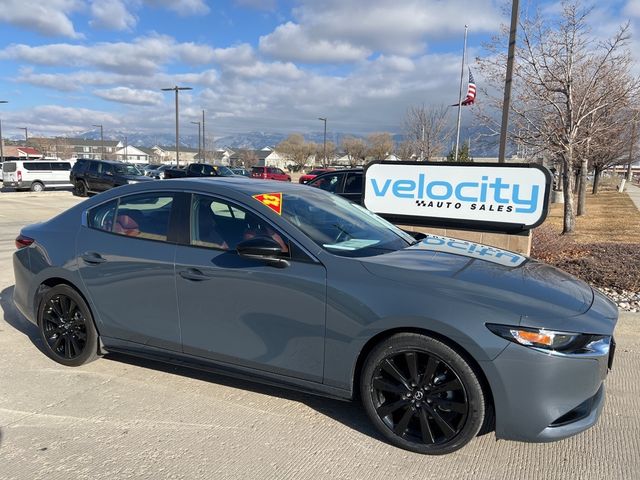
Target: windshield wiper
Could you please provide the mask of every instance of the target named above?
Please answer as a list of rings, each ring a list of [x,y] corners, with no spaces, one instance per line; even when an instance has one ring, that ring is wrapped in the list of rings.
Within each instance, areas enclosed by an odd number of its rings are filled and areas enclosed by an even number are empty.
[[[349,238],[353,238],[353,236],[347,231],[339,225],[337,224],[335,224],[331,225],[340,231],[340,232],[344,234]]]

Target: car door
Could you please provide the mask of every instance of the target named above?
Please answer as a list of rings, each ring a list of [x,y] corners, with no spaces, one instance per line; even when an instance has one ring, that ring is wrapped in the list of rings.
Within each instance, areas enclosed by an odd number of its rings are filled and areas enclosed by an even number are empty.
[[[89,162],[84,175],[84,180],[87,185],[87,189],[93,191],[102,191],[102,188],[100,188],[100,175],[102,162],[96,161]]]
[[[174,222],[174,207],[180,194],[163,192],[136,194],[122,197],[97,206],[88,211],[85,225],[80,230],[77,239],[78,268],[98,318],[100,335],[104,336],[177,351],[181,349],[179,322],[175,289],[174,259],[176,246],[171,229]]]
[[[345,180],[342,189],[339,194],[343,197],[355,203],[362,204],[363,184],[363,172],[347,172]]]
[[[190,214],[185,215],[186,243],[176,248],[176,283],[184,352],[218,361],[318,382],[322,381],[323,368],[326,289],[326,271],[324,266],[307,255],[267,220],[249,208],[230,201],[208,195],[192,194]],[[262,234],[272,236],[288,253],[282,254],[290,258],[287,268],[278,268],[257,260],[239,256],[234,248],[241,240]]]

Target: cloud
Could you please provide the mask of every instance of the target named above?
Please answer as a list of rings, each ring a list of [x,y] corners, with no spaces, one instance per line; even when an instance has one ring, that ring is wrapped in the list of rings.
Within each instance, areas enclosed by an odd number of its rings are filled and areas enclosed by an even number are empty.
[[[88,126],[99,123],[108,126],[118,126],[122,123],[118,117],[112,114],[100,111],[84,108],[65,107],[57,105],[42,105],[36,107],[17,112],[10,112],[6,114],[6,118],[17,124],[23,124],[33,126],[30,131],[35,133],[40,132],[48,134],[55,134],[74,133],[80,130],[86,130]]]
[[[162,65],[172,62],[179,62],[192,65],[197,64],[207,64],[213,57],[213,49],[205,45],[190,43],[177,43],[172,37],[161,35],[153,35],[145,37],[138,37],[132,42],[98,43],[90,46],[69,44],[51,44],[34,47],[22,44],[12,45],[0,51],[0,59],[12,59],[36,65],[76,67],[94,66],[112,72],[146,74],[159,69]]]
[[[92,20],[89,22],[92,27],[111,30],[131,30],[137,25],[137,19],[134,15],[130,13],[122,0],[93,0],[91,4],[91,10]]]
[[[75,29],[69,15],[84,8],[84,2],[80,0],[3,0],[0,9],[0,23],[7,23],[22,28],[33,31],[45,36],[60,36],[74,38],[83,37]]]
[[[288,22],[277,27],[272,33],[260,37],[259,44],[260,51],[277,58],[308,63],[328,63],[351,62],[367,58],[372,52],[365,48],[354,46],[349,43],[318,38],[314,39],[299,25],[292,22]]]
[[[160,92],[149,90],[141,90],[124,87],[117,87],[109,89],[97,90],[93,92],[96,96],[109,101],[134,105],[160,105],[163,101],[163,96]]]
[[[410,56],[417,55],[425,51],[427,39],[439,39],[461,33],[465,23],[470,23],[473,32],[492,32],[497,30],[502,17],[499,10],[497,0],[478,0],[471,2],[464,0],[451,0],[444,2],[437,0],[354,0],[347,2],[340,0],[327,0],[320,2],[309,0],[301,0],[300,5],[292,10],[295,20],[280,25],[271,33],[260,38],[260,50],[278,59],[315,63],[344,62],[361,60],[373,52]]]
[[[235,2],[238,6],[245,7],[253,8],[259,10],[271,11],[275,10],[277,4],[277,0],[235,0]]]
[[[204,0],[144,0],[144,3],[150,6],[167,8],[174,11],[182,16],[197,15],[202,15],[207,14],[211,11]]]

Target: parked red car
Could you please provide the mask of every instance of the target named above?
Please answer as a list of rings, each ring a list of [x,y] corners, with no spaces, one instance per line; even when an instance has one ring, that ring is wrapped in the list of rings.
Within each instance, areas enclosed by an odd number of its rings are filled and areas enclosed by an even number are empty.
[[[291,181],[291,177],[279,168],[273,167],[253,167],[251,173],[251,178],[267,179],[283,181]]]
[[[336,169],[328,168],[322,168],[318,169],[315,169],[304,175],[300,177],[299,182],[299,183],[304,184],[308,183],[309,181],[313,179],[318,175],[322,174],[322,173],[334,171]]]

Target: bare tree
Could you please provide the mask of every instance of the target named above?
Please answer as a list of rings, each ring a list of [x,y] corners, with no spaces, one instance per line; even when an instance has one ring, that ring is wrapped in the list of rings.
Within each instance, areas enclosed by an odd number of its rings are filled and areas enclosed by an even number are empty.
[[[257,165],[259,160],[257,155],[256,155],[255,151],[251,150],[242,150],[239,156],[242,163],[245,168],[249,169]]]
[[[367,139],[368,140],[367,153],[374,160],[383,160],[393,152],[394,148],[394,142],[391,134],[386,132],[377,132],[369,135]]]
[[[412,147],[414,153],[419,159],[428,161],[435,157],[442,156],[453,132],[452,126],[448,120],[449,109],[444,105],[429,107],[423,105],[419,106],[413,106],[409,107],[405,116],[404,125],[404,131],[405,137]]]
[[[351,168],[359,164],[357,163],[364,163],[367,153],[367,145],[362,139],[353,137],[343,137],[341,144],[341,148],[345,153],[348,157]]]
[[[395,154],[400,160],[411,160],[414,154],[414,146],[412,141],[406,138],[404,141],[396,145]]]
[[[290,135],[284,140],[276,146],[276,150],[283,155],[286,159],[294,164],[298,169],[302,169],[309,161],[316,151],[316,147],[315,143],[309,143],[305,141],[303,135],[295,133]]]
[[[331,141],[326,141],[326,161],[329,165],[335,157],[336,153],[336,147],[335,143]],[[325,147],[324,143],[316,143],[316,151],[314,152],[317,164],[321,159],[324,163]]]
[[[617,82],[607,82],[611,77],[629,73],[632,58],[627,50],[629,24],[623,25],[613,37],[604,42],[597,40],[589,30],[590,9],[582,9],[579,0],[563,1],[559,19],[553,23],[539,14],[520,22],[520,44],[516,51],[516,65],[514,69],[511,138],[560,159],[562,166],[562,180],[564,195],[564,220],[563,233],[574,233],[576,212],[573,194],[575,164],[583,161],[576,155],[590,136],[586,132],[600,110],[612,104],[618,105],[638,87],[637,81],[622,86]],[[498,39],[488,46],[491,55],[478,61],[488,83],[498,86],[504,79],[505,56],[503,52],[504,41]],[[501,100],[495,99],[493,105],[501,108]]]

